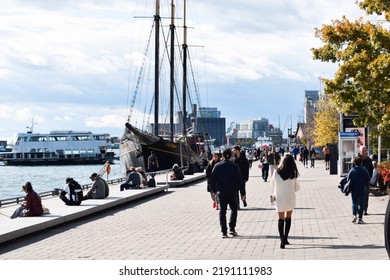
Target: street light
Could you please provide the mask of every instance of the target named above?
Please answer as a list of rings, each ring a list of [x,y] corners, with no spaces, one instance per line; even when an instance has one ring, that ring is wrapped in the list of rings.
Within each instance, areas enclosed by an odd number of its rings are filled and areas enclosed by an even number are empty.
[[[378,125],[378,163],[382,162],[381,161],[381,138],[380,129],[380,125]]]

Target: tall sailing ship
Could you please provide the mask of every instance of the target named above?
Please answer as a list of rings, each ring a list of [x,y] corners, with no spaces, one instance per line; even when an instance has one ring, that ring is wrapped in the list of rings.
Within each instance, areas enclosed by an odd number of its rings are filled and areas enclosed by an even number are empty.
[[[187,97],[189,86],[187,80],[187,60],[189,55],[187,42],[186,9],[186,0],[184,0],[183,37],[182,50],[180,55],[182,66],[182,96],[180,104],[181,107],[180,124],[174,123],[175,108],[174,103],[177,86],[175,76],[175,42],[175,6],[172,0],[171,5],[170,43],[165,42],[163,51],[167,51],[170,44],[170,50],[169,54],[160,56],[160,34],[162,26],[160,12],[160,0],[155,0],[155,12],[153,28],[154,30],[154,95],[150,98],[154,103],[154,117],[153,132],[137,128],[135,122],[132,118],[132,114],[137,96],[140,86],[138,82],[145,79],[142,75],[146,72],[144,68],[146,56],[144,57],[137,81],[138,81],[131,103],[123,137],[120,144],[120,152],[121,170],[123,174],[132,166],[139,166],[147,169],[147,162],[152,150],[157,157],[160,170],[171,169],[174,164],[183,166],[190,162],[197,161],[201,150],[208,149],[206,140],[203,133],[194,133],[195,129],[194,126],[195,122],[191,116],[196,116],[196,112],[187,115],[186,107]],[[160,57],[169,58],[170,79],[169,106],[169,125],[161,125],[159,120],[160,98],[161,64]],[[150,32],[148,42],[151,42],[152,32]],[[181,133],[177,133],[177,129],[181,129]],[[151,47],[148,43],[147,50]],[[191,107],[196,109],[196,105]]]

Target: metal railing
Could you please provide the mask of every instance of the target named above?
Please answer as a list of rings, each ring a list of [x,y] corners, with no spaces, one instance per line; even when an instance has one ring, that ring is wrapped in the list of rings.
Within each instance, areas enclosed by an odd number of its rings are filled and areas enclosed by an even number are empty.
[[[14,197],[0,200],[0,207],[7,205],[14,204],[18,204],[24,201],[25,200],[25,196],[17,196],[19,197]],[[58,196],[63,188],[54,188],[52,189],[54,190],[37,193],[39,194],[41,198],[45,197],[49,197]],[[154,172],[156,176],[160,175],[159,178],[162,175],[165,175],[165,184],[168,184],[168,175],[171,170],[169,169],[167,170],[158,171]],[[106,180],[109,185],[117,184],[122,182],[126,180],[128,178],[116,178],[118,179],[114,179]],[[87,183],[89,184],[85,184],[81,185],[81,186],[83,190],[87,190],[92,187],[93,183]],[[164,184],[164,179],[160,178],[163,179],[158,182],[156,180],[156,184]],[[148,179],[149,176],[150,178],[150,173],[146,173]]]

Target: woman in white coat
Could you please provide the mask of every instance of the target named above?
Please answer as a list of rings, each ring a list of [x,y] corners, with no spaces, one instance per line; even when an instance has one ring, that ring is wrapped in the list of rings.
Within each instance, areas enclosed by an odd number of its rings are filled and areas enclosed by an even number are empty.
[[[295,206],[296,199],[295,194],[300,188],[298,180],[299,173],[295,162],[293,156],[287,154],[283,159],[281,163],[272,175],[271,181],[271,185],[273,188],[273,194],[276,199],[275,204],[275,208],[278,214],[278,229],[281,242],[280,248],[284,249],[286,244],[290,244],[287,240],[291,225],[291,219],[293,210]]]

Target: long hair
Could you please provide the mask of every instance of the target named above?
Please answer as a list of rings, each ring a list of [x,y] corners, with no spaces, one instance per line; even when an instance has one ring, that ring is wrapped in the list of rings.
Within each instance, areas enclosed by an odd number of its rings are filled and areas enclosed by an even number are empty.
[[[280,175],[283,180],[292,179],[297,178],[299,175],[299,173],[294,159],[292,155],[288,154],[283,158],[283,160],[281,163],[278,167],[276,172]]]
[[[31,192],[33,189],[31,182],[28,181],[28,183],[27,181],[23,188],[28,192]]]
[[[220,154],[218,152],[214,152],[213,155],[212,159],[209,161],[209,164],[214,165],[220,161],[221,159]],[[217,160],[214,160],[214,156],[216,155],[218,157]]]

